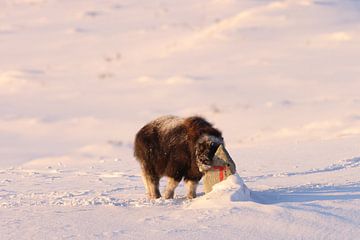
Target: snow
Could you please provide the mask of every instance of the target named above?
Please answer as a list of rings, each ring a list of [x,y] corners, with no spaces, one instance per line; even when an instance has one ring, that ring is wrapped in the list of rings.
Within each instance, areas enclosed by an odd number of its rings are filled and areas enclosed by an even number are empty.
[[[0,239],[7,239],[217,239],[356,239],[360,233],[360,183],[359,179],[360,155],[359,39],[360,31],[359,2],[350,0],[265,0],[135,1],[121,0],[88,1],[34,0],[0,0],[0,175]],[[133,156],[133,140],[136,132],[146,123],[164,115],[190,116],[194,114],[204,116],[223,132],[226,147],[236,163],[238,174],[217,185],[211,193],[204,195],[201,182],[198,191],[198,197],[193,200],[185,200],[185,185],[180,183],[174,200],[146,200],[139,167]],[[160,184],[163,191],[166,179]]]
[[[240,176],[236,172],[236,174],[230,176],[223,181],[214,185],[212,191],[202,196],[195,200],[191,203],[190,208],[204,208],[208,209],[228,207],[230,202],[243,201],[247,201],[256,200],[251,198],[251,193],[247,186],[244,183]]]

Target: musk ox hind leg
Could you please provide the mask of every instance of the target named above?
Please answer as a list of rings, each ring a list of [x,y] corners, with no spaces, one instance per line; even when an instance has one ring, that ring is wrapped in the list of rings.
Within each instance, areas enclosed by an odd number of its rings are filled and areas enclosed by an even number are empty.
[[[159,144],[158,142],[158,138],[157,134],[152,125],[145,125],[136,135],[135,139],[134,150],[134,155],[136,159],[140,164],[142,173],[142,177],[146,190],[148,197],[152,199],[160,198],[161,196],[159,189],[159,183],[161,175],[156,168],[157,157],[158,159],[156,148]]]
[[[188,195],[186,195],[188,199],[191,199],[196,198],[196,191],[198,183],[198,181],[188,180],[186,180],[187,194]]]
[[[164,195],[165,200],[166,199],[170,199],[174,198],[174,192],[176,187],[178,186],[179,182],[180,181],[178,181],[173,178],[169,177],[168,180],[166,188]]]
[[[149,199],[156,199],[161,197],[161,195],[159,189],[159,184],[160,178],[157,176],[152,175],[147,172],[143,167],[142,169],[142,177],[144,185],[145,186],[147,195]]]

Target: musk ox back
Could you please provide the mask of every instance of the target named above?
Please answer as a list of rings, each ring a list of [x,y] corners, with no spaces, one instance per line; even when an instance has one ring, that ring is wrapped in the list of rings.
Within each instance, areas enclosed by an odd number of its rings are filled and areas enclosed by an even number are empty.
[[[164,196],[166,199],[173,198],[175,189],[181,180],[184,179],[187,186],[187,197],[192,198],[196,197],[196,188],[198,183],[202,177],[204,171],[210,168],[212,164],[212,160],[218,146],[224,142],[220,131],[214,128],[211,124],[201,117],[197,117],[181,118],[173,116],[164,116],[149,123],[139,130],[135,139],[135,148],[134,155],[139,162],[141,167],[144,184],[149,198],[152,199],[161,197],[159,189],[159,184],[160,178],[164,176],[168,177],[168,181]]]

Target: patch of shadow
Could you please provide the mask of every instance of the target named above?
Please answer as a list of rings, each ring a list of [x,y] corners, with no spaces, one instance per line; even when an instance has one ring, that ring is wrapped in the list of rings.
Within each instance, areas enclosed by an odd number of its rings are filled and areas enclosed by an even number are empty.
[[[45,73],[45,71],[38,69],[26,69],[22,70],[24,73],[32,75],[44,75]]]
[[[355,98],[351,101],[355,104],[359,104],[360,102],[360,98]]]
[[[75,27],[68,32],[73,33],[89,33],[90,31],[90,30],[85,28],[79,27]]]
[[[356,121],[360,121],[360,114],[354,114],[356,115],[351,115],[350,118],[351,120]]]
[[[55,115],[48,115],[43,117],[42,116],[41,121],[44,123],[55,123],[60,121],[63,119],[59,116]]]
[[[215,104],[212,104],[210,107],[212,113],[217,114],[221,113],[222,111],[222,109]]]
[[[334,1],[325,0],[321,1],[322,0],[317,0],[313,2],[315,3],[313,4],[324,6],[335,6],[336,4],[336,2]]]
[[[280,102],[280,105],[286,107],[290,107],[294,105],[295,103],[293,101],[289,100],[284,100]]]
[[[353,221],[343,216],[336,214],[330,212],[323,209],[321,206],[308,204],[304,204],[304,207],[298,206],[287,206],[285,207],[292,210],[296,210],[306,212],[316,213],[323,216],[328,217],[332,217],[341,220],[342,222],[346,222],[350,224],[358,226],[353,222]]]
[[[8,30],[0,30],[0,35],[9,35],[14,33],[14,31]]]
[[[197,81],[205,81],[214,80],[208,76],[192,75],[186,75],[183,77],[192,79],[194,80]]]
[[[111,8],[117,10],[121,10],[125,8],[126,6],[122,4],[117,3],[117,4],[112,5]]]
[[[101,80],[112,78],[116,76],[112,73],[108,72],[103,72],[105,73],[101,73],[98,75],[98,79],[102,79]]]
[[[102,15],[102,12],[93,10],[91,11],[86,11],[84,14],[84,16],[91,17],[93,18],[98,17]]]
[[[300,176],[328,172],[339,171],[344,169],[360,167],[360,157],[356,157],[356,158],[349,159],[336,163],[333,164],[323,168],[316,168],[300,172],[286,172],[269,174],[258,176],[248,177],[244,177],[244,180],[249,182],[250,181],[255,181],[260,179],[264,179],[276,177],[283,177]]]
[[[112,198],[113,201],[112,201],[111,205],[119,207],[137,207],[135,208],[142,207],[160,207],[179,206],[183,206],[191,201],[192,200],[188,200],[185,196],[180,196],[178,195],[174,197],[176,198],[170,199],[159,198],[157,199],[151,199],[151,200],[147,198],[133,199],[122,200],[120,199]]]
[[[118,140],[110,140],[108,141],[107,142],[107,143],[114,147],[122,147],[124,143],[122,142],[124,141]]]
[[[112,56],[105,56],[104,59],[105,61],[111,63],[109,62],[117,61],[121,61],[122,59],[122,54],[120,53],[116,53]]]
[[[350,183],[352,184],[330,186],[312,185],[299,186],[295,187],[273,189],[269,190],[261,191],[255,191],[251,192],[251,196],[254,201],[261,204],[274,204],[292,202],[298,202],[303,203],[317,201],[342,200],[351,200],[360,199],[360,183]]]

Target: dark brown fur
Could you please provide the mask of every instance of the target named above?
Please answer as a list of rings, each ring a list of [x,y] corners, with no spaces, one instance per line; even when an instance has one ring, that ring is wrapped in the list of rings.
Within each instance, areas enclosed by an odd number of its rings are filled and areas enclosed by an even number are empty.
[[[191,117],[183,119],[169,116],[157,119],[149,123],[139,130],[135,139],[135,149],[134,154],[141,166],[145,184],[150,198],[158,198],[161,196],[159,190],[159,181],[161,177],[166,176],[170,178],[167,190],[165,194],[165,198],[172,198],[174,194],[174,190],[179,182],[183,179],[196,189],[197,184],[204,174],[200,171],[202,165],[206,166],[211,165],[212,159],[220,140],[222,142],[222,136],[220,131],[214,128],[211,124],[201,117]],[[188,198],[195,197],[195,189],[188,189]]]

